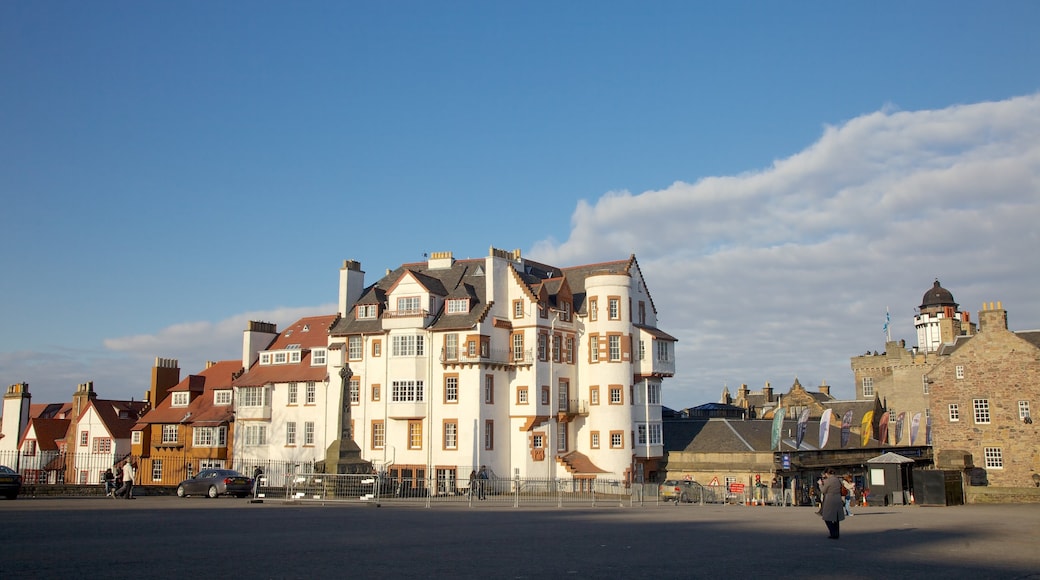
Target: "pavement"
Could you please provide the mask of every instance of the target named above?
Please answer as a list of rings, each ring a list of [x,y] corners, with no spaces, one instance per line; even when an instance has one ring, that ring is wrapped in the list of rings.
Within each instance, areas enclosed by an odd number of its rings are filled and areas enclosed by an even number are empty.
[[[261,503],[231,498],[143,497],[131,501],[98,497],[0,501],[0,519],[7,534],[0,544],[0,578],[47,578],[103,575],[106,579],[236,575],[251,578],[304,578],[376,575],[397,578],[707,578],[762,575],[783,578],[876,578],[881,577],[1040,578],[1040,505],[1003,505],[859,507],[842,523],[840,540],[828,540],[825,523],[808,507],[649,504],[644,506],[580,508],[515,508],[502,506],[402,505],[292,503],[269,499]]]

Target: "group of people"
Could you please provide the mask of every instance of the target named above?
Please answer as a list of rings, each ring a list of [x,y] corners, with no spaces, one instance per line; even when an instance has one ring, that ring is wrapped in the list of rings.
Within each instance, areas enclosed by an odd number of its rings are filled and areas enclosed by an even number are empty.
[[[136,475],[136,465],[132,460],[128,460],[123,463],[121,467],[117,464],[112,468],[106,469],[104,476],[104,481],[106,496],[112,498],[121,497],[127,499],[134,499],[133,492]]]
[[[839,539],[840,531],[840,523],[846,517],[851,517],[851,501],[855,497],[856,487],[851,475],[846,475],[842,478],[837,476],[833,468],[827,468],[818,482],[820,497],[820,508],[818,513],[827,525],[830,539]]]
[[[482,465],[478,471],[471,471],[470,478],[469,476],[470,482],[469,493],[471,497],[476,497],[481,500],[485,500],[486,498],[485,492],[486,482],[489,478],[486,467]]]

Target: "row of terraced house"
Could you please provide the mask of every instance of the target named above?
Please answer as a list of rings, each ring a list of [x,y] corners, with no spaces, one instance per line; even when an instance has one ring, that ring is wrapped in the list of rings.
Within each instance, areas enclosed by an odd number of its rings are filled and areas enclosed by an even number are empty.
[[[654,477],[663,457],[661,389],[664,379],[674,375],[674,337],[658,328],[657,312],[636,258],[559,269],[521,257],[521,252],[491,249],[485,258],[456,260],[450,252],[433,253],[425,262],[403,264],[367,287],[360,263],[346,260],[340,270],[337,313],[303,318],[279,331],[273,323],[254,321],[244,330],[242,359],[217,361],[182,379],[177,360],[158,358],[144,401],[99,400],[90,382],[79,385],[70,404],[33,406],[27,383],[12,385],[5,394],[0,455],[13,452],[28,481],[97,483],[106,469],[130,457],[138,464],[139,484],[172,485],[206,467],[263,468],[275,486],[287,474],[315,469],[336,473],[376,470],[422,485],[435,478],[439,489],[449,491],[483,465],[494,477],[565,478],[590,483],[595,480],[631,481]]]

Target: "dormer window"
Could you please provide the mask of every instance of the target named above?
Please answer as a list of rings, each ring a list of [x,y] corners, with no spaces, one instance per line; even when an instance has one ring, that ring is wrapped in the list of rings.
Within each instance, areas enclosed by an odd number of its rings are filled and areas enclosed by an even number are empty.
[[[172,407],[187,407],[190,401],[189,394],[187,391],[181,391],[172,393]]]
[[[305,324],[302,329],[302,332],[309,332],[309,325],[307,325]]]
[[[571,311],[571,303],[565,300],[562,304],[561,320],[566,321],[570,321]]]
[[[300,350],[294,350],[289,352],[289,363],[300,363],[302,356],[302,354]]]
[[[447,300],[447,314],[469,313],[469,299],[462,298],[464,299],[451,299]]]
[[[326,364],[327,356],[327,349],[323,348],[316,348],[311,351],[311,362],[312,366],[323,366]]]
[[[378,310],[377,305],[370,304],[356,306],[356,318],[360,320],[363,319],[373,319],[377,318],[377,312]]]
[[[262,353],[260,356],[260,365],[271,365],[272,357],[270,353]]]
[[[226,406],[231,404],[232,398],[232,390],[215,390],[214,393],[214,405]]]
[[[273,364],[285,364],[287,361],[287,353],[283,351],[273,353]]]

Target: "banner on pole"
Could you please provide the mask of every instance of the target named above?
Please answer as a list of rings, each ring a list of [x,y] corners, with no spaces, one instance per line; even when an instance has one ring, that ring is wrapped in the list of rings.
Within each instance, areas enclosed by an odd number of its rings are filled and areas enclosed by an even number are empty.
[[[826,409],[821,416],[819,428],[819,448],[823,449],[826,445],[829,439],[830,425],[832,419],[833,413],[832,409]]]
[[[868,411],[864,416],[861,423],[861,447],[866,447],[873,435],[872,431],[873,427],[872,423],[873,419],[874,411]]]
[[[785,415],[785,408],[780,408],[775,411],[773,421],[771,443],[771,449],[775,449],[779,450],[780,437],[781,433],[782,425]]]
[[[848,409],[843,416],[841,424],[841,438],[840,443],[842,448],[845,448],[848,444],[850,438],[853,416],[853,411]]]
[[[796,448],[800,448],[807,430],[807,427],[810,413],[808,408],[806,408],[800,414],[797,425]]]

